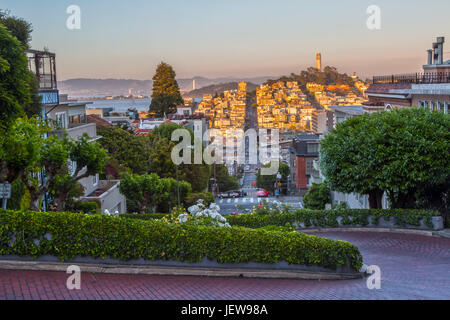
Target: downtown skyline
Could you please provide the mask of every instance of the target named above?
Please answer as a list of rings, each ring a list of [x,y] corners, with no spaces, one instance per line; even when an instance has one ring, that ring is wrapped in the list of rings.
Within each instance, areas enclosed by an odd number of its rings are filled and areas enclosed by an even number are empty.
[[[322,52],[323,66],[335,66],[341,72],[350,73],[355,72],[363,78],[381,74],[417,72],[425,62],[423,53],[431,38],[438,36],[450,37],[445,13],[450,9],[450,3],[434,0],[425,3],[418,1],[398,1],[394,4],[387,1],[356,1],[348,0],[343,3],[328,1],[309,3],[302,1],[283,1],[283,7],[269,1],[248,1],[244,3],[233,1],[218,1],[214,2],[199,0],[194,2],[178,1],[129,1],[125,3],[117,1],[61,1],[49,0],[37,3],[29,0],[14,1],[3,0],[1,8],[32,23],[34,28],[32,43],[32,48],[40,50],[46,47],[57,54],[58,80],[81,78],[151,79],[157,64],[161,61],[165,61],[173,66],[179,79],[200,76],[211,78],[232,77],[282,76],[315,66],[315,53]],[[370,4],[377,4],[381,10],[381,30],[369,30],[366,26],[367,15],[366,10]],[[81,30],[70,30],[65,26],[68,15],[65,10],[73,3],[81,8]],[[425,24],[414,23],[427,16],[434,16]]]

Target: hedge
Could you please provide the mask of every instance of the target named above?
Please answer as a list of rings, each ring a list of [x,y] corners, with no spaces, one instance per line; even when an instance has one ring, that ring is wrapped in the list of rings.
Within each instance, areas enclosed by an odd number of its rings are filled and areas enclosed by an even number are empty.
[[[227,221],[233,226],[241,226],[251,228],[258,228],[271,225],[281,226],[285,226],[286,224],[303,223],[305,227],[335,227],[339,226],[337,218],[342,216],[341,224],[350,226],[354,225],[369,226],[369,217],[372,217],[372,223],[378,226],[380,218],[394,218],[394,224],[400,227],[408,225],[419,226],[423,218],[425,225],[431,228],[433,227],[432,220],[432,216],[440,216],[440,213],[436,211],[426,210],[398,209],[387,210],[373,209],[354,209],[332,210],[314,210],[303,209],[292,212],[276,214],[247,214],[235,216],[228,216]]]
[[[160,219],[170,214],[166,213],[157,213],[139,214],[133,214],[127,213],[129,214],[124,214],[120,215],[120,217],[130,219],[150,220],[153,219]]]
[[[100,215],[81,215],[77,213],[0,211],[0,255],[13,255],[38,257],[44,255],[56,256],[62,261],[70,260],[77,256],[85,257],[118,259],[122,261],[142,258],[148,260],[165,260],[189,262],[199,262],[205,258],[214,259],[219,263],[234,263],[247,262],[272,263],[286,261],[291,264],[323,267],[335,270],[340,266],[348,266],[357,271],[362,265],[362,257],[357,247],[349,242],[325,238],[293,232],[276,232],[260,231],[242,227],[220,228],[190,225],[170,224],[156,220],[147,221]]]

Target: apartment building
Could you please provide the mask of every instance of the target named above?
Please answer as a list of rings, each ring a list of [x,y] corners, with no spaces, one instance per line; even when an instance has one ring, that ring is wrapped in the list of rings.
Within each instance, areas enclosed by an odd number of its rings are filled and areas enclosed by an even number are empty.
[[[428,58],[427,62],[423,67],[423,72],[407,74],[382,76],[373,76],[373,84],[365,91],[369,99],[368,105],[377,106],[381,106],[386,110],[390,110],[394,108],[399,108],[417,106],[439,111],[449,114],[450,98],[450,60],[444,62],[444,49],[445,37],[438,37],[436,42],[433,43],[432,49],[428,49]]]
[[[289,158],[290,172],[291,170],[290,179],[290,186],[294,189],[294,193],[304,195],[309,187],[312,185],[314,177],[318,177],[320,173],[313,166],[313,162],[319,158],[319,136],[314,134],[308,134],[306,135],[297,135],[293,140],[293,144],[289,151],[290,153]]]
[[[86,115],[87,102],[68,101],[67,95],[60,95],[57,87],[56,74],[55,54],[45,51],[29,50],[27,54],[29,65],[29,69],[35,74],[38,79],[39,85],[39,94],[42,98],[42,111],[41,115],[43,119],[48,121],[53,127],[53,130],[48,134],[57,136],[62,138],[66,133],[71,139],[78,140],[83,134],[87,134],[92,142],[100,138],[97,134],[96,123],[89,123]],[[100,180],[98,175],[94,175],[80,180],[79,183],[84,187],[84,195],[78,200],[85,201],[94,201],[98,203],[99,207],[102,211],[106,210],[113,212],[126,213],[126,201],[124,196],[120,193],[118,188],[120,181],[110,180]],[[44,201],[44,210],[48,205],[48,196]],[[84,174],[83,169],[79,174]]]

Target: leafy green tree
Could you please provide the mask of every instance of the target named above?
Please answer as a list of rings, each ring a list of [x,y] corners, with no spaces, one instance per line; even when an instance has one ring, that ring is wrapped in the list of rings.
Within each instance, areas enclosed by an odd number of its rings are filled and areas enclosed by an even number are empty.
[[[24,106],[32,103],[30,86],[31,76],[28,69],[26,56],[22,45],[4,26],[0,24],[0,124],[3,130],[17,118],[24,114]]]
[[[161,199],[165,197],[164,192],[165,185],[158,175],[153,173],[154,174],[136,175],[125,174],[122,178],[119,187],[121,193],[126,196],[127,200],[130,199],[135,203],[139,213],[155,212],[157,205]]]
[[[70,209],[74,206],[76,198],[81,198],[84,194],[84,188],[79,182],[75,181],[68,171],[69,170],[65,170],[61,173],[56,175],[49,187],[49,192],[54,197],[53,204],[58,211],[65,211]]]
[[[331,198],[330,197],[330,190],[326,183],[316,184],[314,182],[302,199],[306,209],[321,210],[325,209],[326,204],[330,202]]]
[[[426,188],[443,184],[449,178],[450,170],[450,159],[447,154],[450,149],[450,115],[418,108],[404,108],[394,110],[390,112],[382,112],[353,117],[339,124],[336,129],[325,137],[320,143],[320,163],[322,171],[332,189],[346,193],[353,192],[369,195],[370,208],[381,208],[381,200],[385,190],[388,194],[392,208],[409,208],[416,207],[418,199],[418,194]]]
[[[162,177],[169,177],[176,178],[176,169],[178,172],[179,179],[189,182],[194,192],[201,192],[206,191],[211,173],[211,167],[203,162],[200,164],[194,164],[194,152],[191,153],[191,164],[180,164],[177,169],[175,165],[171,160],[171,153],[175,143],[171,141],[172,133],[178,129],[185,129],[189,131],[191,136],[191,142],[194,143],[194,133],[189,129],[177,124],[172,123],[169,123],[156,127],[149,136],[153,136],[153,146],[155,150],[152,153],[153,155],[151,163],[151,172],[157,172]],[[159,165],[161,169],[157,169]],[[164,173],[160,172],[163,170]]]
[[[158,205],[159,212],[166,213],[171,212],[172,208],[178,205],[178,197],[179,195],[180,205],[184,203],[187,196],[192,190],[191,186],[188,182],[184,181],[178,181],[172,178],[167,178],[165,179],[161,179],[164,186],[164,195]]]
[[[216,176],[218,187],[220,192],[222,192],[240,189],[240,185],[236,177],[231,176],[228,171],[227,167],[223,164],[216,164]]]
[[[111,158],[116,159],[119,165],[123,165],[128,168],[130,168],[132,173],[141,174],[145,174],[149,172],[149,161],[152,141],[150,140],[148,136],[136,136],[127,131],[117,127],[100,127],[98,130],[98,134],[102,137],[99,141],[103,148],[107,150]]]
[[[258,188],[262,188],[268,191],[273,192],[275,189],[275,185],[277,181],[277,174],[273,175],[261,175],[261,169],[259,169],[257,175],[256,180],[256,184]],[[281,175],[281,178],[279,182],[280,182],[282,186],[286,186],[287,185],[287,181],[290,171],[289,167],[286,163],[282,162],[279,162],[279,166],[278,173],[282,174]],[[262,166],[267,168],[270,167],[270,164],[265,164],[267,165]]]
[[[171,158],[171,151],[174,145],[174,143],[164,138],[157,137],[153,142],[149,156],[149,168],[150,172],[158,174],[159,177],[166,178],[171,177],[176,178],[176,166],[173,162]]]
[[[0,10],[0,24],[3,24],[11,33],[14,36],[21,42],[25,49],[29,49],[29,45],[31,41],[31,34],[33,30],[32,24],[28,22],[21,18],[15,17],[16,16],[11,16],[9,12]]]
[[[11,197],[7,202],[7,209],[12,210],[28,210],[29,208],[29,192],[27,195],[27,190],[25,186],[22,181],[23,180],[17,179],[11,183]]]
[[[178,129],[185,129],[189,131],[191,135],[191,139],[193,142],[194,137],[194,133],[189,129],[184,127],[184,126],[174,123],[165,123],[155,128],[151,133],[152,135],[167,139],[167,140],[171,141],[172,135],[173,132]]]
[[[189,207],[198,203],[196,202],[201,199],[204,201],[205,206],[208,206],[215,201],[213,194],[209,192],[202,192],[200,193],[191,193],[186,197],[185,201],[185,205],[188,207]]]
[[[64,210],[67,200],[79,197],[84,194],[84,190],[80,189],[79,181],[90,176],[102,173],[108,160],[107,152],[97,142],[89,142],[89,136],[86,134],[76,141],[67,141],[68,158],[64,168],[51,179],[49,188],[53,186],[53,191],[56,201],[58,210]],[[71,164],[73,173],[64,169],[68,168],[69,160]]]
[[[0,9],[0,26],[2,23],[14,38],[15,36],[22,45],[22,49],[25,55],[25,50],[29,48],[29,44],[31,40],[31,34],[33,30],[31,24],[23,19],[9,15],[9,12],[1,11]],[[29,88],[24,91],[27,96],[29,90],[29,99],[27,98],[21,103],[21,107],[28,117],[39,115],[41,110],[41,99],[38,93],[39,86],[38,81],[34,74],[27,69],[26,70],[22,70],[22,72],[27,74],[20,80],[27,82]],[[22,61],[20,66],[23,68]]]
[[[60,178],[64,180],[64,185],[70,186],[83,178],[100,172],[106,161],[106,151],[95,143],[88,142],[87,135],[75,142],[71,141],[66,138],[59,140],[57,136],[49,135],[50,129],[44,122],[36,119],[19,118],[8,129],[5,135],[0,136],[0,181],[14,181],[21,178],[29,193],[30,201],[30,208],[35,211],[39,210],[41,198],[46,192],[50,191],[52,186],[56,189],[56,197],[65,200],[72,190],[71,188],[55,188]],[[77,164],[73,175],[67,176],[69,160]],[[81,173],[82,168],[85,172]]]
[[[154,113],[157,116],[161,117],[167,114],[174,113],[176,110],[176,106],[183,103],[178,84],[175,78],[176,76],[175,72],[171,66],[166,63],[162,62],[157,66],[155,75],[153,77],[153,84],[152,99],[149,111]]]
[[[179,178],[190,183],[194,192],[202,192],[206,190],[208,186],[209,180],[211,176],[211,166],[204,163],[200,164],[181,164],[178,169],[179,171]]]
[[[19,118],[8,127],[0,136],[0,182],[8,181],[11,182],[17,179],[22,179],[30,170],[33,171],[38,162],[40,153],[46,140],[44,136],[48,133],[50,129],[43,121],[39,121],[35,119]]]

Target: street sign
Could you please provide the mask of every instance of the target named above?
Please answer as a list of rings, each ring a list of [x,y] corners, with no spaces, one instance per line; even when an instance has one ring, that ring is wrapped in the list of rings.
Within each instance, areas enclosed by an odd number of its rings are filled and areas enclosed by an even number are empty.
[[[11,184],[7,183],[4,183],[0,184],[0,198],[5,199],[9,199],[11,196]]]
[[[8,200],[11,196],[11,184],[10,184],[7,182],[5,183],[0,184],[0,197],[2,200],[2,209],[5,210],[6,210],[7,204],[7,198]]]

